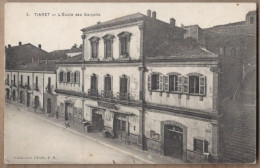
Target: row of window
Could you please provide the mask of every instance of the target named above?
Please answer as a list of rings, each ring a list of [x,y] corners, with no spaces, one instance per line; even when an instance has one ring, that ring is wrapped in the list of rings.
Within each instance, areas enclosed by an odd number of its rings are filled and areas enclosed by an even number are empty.
[[[159,91],[163,92],[163,91],[167,92],[182,93],[188,94],[205,95],[206,89],[206,77],[200,74],[196,74],[194,73],[187,76],[181,76],[181,75],[177,73],[173,73],[168,75],[163,75],[158,73],[155,73],[148,75],[148,90],[151,91]]]
[[[79,84],[80,82],[80,73],[79,71],[71,72],[72,71],[67,72],[61,71],[59,74],[59,82],[70,83],[74,83]]]
[[[120,43],[119,48],[120,57],[122,58],[126,58],[129,57],[129,49],[130,39],[131,33],[127,32],[122,32],[116,36],[120,37],[119,38]],[[104,42],[104,55],[105,59],[113,58],[113,40],[115,36],[111,34],[108,34],[102,37]],[[93,59],[97,59],[99,54],[98,52],[99,50],[99,42],[100,38],[95,36],[94,36],[89,39],[91,46],[91,58]]]
[[[36,76],[35,79],[35,83],[33,85],[34,89],[37,90],[39,89],[38,80],[38,76]],[[24,76],[22,75],[20,75],[20,79],[19,84],[22,88],[24,83],[24,80],[23,82]],[[24,86],[26,86],[30,88],[30,76],[27,76],[27,82]],[[48,77],[48,83],[47,88],[50,88],[51,84],[51,77]],[[16,85],[16,75],[13,75],[14,79],[13,77],[12,84],[15,85]],[[10,79],[9,74],[7,74],[7,83],[9,86],[9,81]]]

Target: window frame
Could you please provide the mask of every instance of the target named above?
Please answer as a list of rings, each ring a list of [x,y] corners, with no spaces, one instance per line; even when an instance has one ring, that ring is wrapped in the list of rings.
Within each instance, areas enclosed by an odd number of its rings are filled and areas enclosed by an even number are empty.
[[[66,83],[71,83],[71,73],[73,72],[69,71],[67,72],[66,73]],[[69,80],[68,82],[68,78],[69,76]]]
[[[90,89],[93,90],[98,90],[98,78],[96,74],[92,74],[90,77]],[[92,88],[92,80],[95,76],[95,88]]]
[[[106,34],[106,35],[102,37],[104,42],[104,59],[113,59],[113,43],[114,35],[110,34]],[[110,51],[110,55],[108,58],[107,52],[108,54],[107,49],[107,43],[110,43],[110,48],[111,46]]]
[[[193,140],[193,151],[200,153],[206,154],[204,153],[209,153],[209,141],[206,140],[201,138],[194,137]],[[195,143],[196,139],[198,141],[202,141],[202,151],[198,150],[195,149],[196,145],[195,147]],[[207,152],[206,150],[207,148]]]
[[[179,94],[183,93],[183,81],[182,77],[183,78],[181,74],[175,72],[171,72],[164,76],[165,80],[164,78],[164,90],[169,93]],[[177,78],[174,81],[174,88],[172,91],[171,88],[171,78],[173,77]],[[176,91],[175,87],[176,88],[178,89]],[[166,86],[167,85],[169,86]]]
[[[90,53],[91,51],[90,55],[90,59],[98,59],[99,57],[99,42],[100,38],[98,37],[94,36],[89,39],[90,43]],[[95,51],[95,52],[92,51],[96,50]],[[95,54],[97,55],[94,55]]]
[[[64,71],[60,71],[59,74],[59,81],[60,83],[64,83],[64,74],[65,72]]]
[[[183,76],[183,93],[188,95],[199,96],[206,96],[207,87],[206,76],[203,75],[199,73],[190,73],[185,76]],[[191,93],[190,86],[190,77],[197,77],[198,79],[198,93]],[[188,91],[185,91],[185,84],[188,89]],[[185,82],[185,78],[186,79],[188,83]],[[203,88],[203,93],[201,93],[202,90],[201,89]],[[203,84],[201,83],[202,81],[203,79]]]
[[[130,58],[130,39],[132,34],[128,32],[124,31],[117,35],[119,38],[119,52],[120,58]],[[123,40],[125,43],[125,51],[123,52],[122,48],[122,44]]]

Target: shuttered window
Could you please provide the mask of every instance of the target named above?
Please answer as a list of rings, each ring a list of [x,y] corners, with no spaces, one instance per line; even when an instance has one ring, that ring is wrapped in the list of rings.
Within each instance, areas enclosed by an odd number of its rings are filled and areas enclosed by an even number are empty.
[[[206,82],[206,78],[207,77],[203,76],[199,78],[199,92],[201,95],[205,95]]]
[[[72,71],[70,76],[71,78],[71,83],[74,83],[74,73]]]
[[[92,75],[91,78],[91,89],[93,90],[97,90],[97,79],[96,75]]]
[[[192,94],[199,94],[199,77],[197,76],[189,76],[189,93]]]
[[[75,83],[79,84],[80,82],[80,72],[76,71],[74,74],[74,83]]]
[[[152,90],[151,87],[151,75],[148,75],[147,83],[148,85],[148,89],[149,91]]]
[[[154,74],[150,77],[153,78],[151,80],[152,84],[151,82],[152,88],[152,90],[159,90],[160,81],[159,80],[159,74]]]
[[[164,77],[164,90],[165,92],[169,92],[170,91],[169,86],[170,88],[169,83],[169,77],[170,76],[166,75]]]
[[[183,92],[187,94],[189,94],[189,77],[185,76],[183,78]]]
[[[183,89],[183,81],[181,80],[183,80],[182,76],[178,76],[178,92],[181,93],[182,93]]]
[[[64,73],[62,72],[61,71],[59,76],[60,82],[64,82]]]
[[[111,58],[112,56],[112,40],[105,40],[105,58]]]
[[[69,72],[67,72],[67,79],[66,80],[68,83],[71,82],[71,73]]]

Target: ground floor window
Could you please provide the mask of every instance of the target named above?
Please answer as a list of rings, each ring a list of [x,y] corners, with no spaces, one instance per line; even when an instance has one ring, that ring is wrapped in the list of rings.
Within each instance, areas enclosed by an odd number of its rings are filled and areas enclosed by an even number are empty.
[[[198,139],[194,139],[194,151],[202,153],[207,153],[208,151],[208,142],[205,140]]]

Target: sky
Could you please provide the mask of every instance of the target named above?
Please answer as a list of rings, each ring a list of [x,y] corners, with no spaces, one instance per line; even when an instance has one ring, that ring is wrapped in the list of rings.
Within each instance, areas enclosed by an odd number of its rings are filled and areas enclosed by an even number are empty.
[[[221,24],[224,24],[241,21],[245,21],[245,16],[248,11],[256,10],[256,3],[172,3],[6,3],[5,10],[5,45],[11,44],[13,46],[17,46],[20,41],[23,44],[30,43],[36,46],[41,43],[42,49],[49,52],[55,50],[71,48],[75,43],[79,45],[82,43],[81,34],[82,34],[81,29],[95,24],[99,21],[103,22],[109,20],[123,16],[139,12],[145,15],[147,10],[156,11],[158,19],[169,23],[170,18],[176,18],[176,26],[197,24],[202,28],[210,27]],[[81,16],[76,16],[77,14],[81,14]],[[66,16],[62,16],[62,14],[66,14]],[[67,16],[72,14],[74,16]]]

